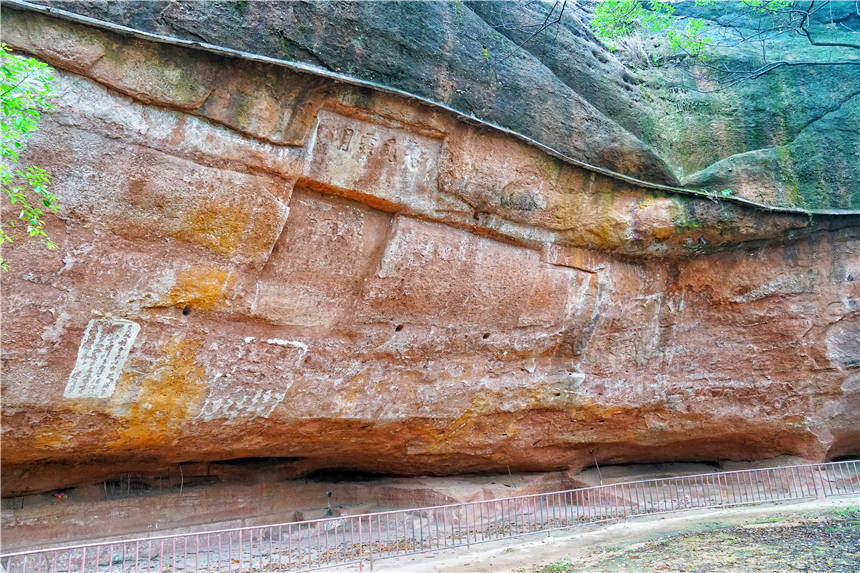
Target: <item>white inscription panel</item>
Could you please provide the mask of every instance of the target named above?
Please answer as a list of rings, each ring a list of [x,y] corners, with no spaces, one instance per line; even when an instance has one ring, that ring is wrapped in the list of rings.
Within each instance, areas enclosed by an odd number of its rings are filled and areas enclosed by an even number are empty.
[[[258,417],[268,418],[276,406],[282,401],[286,394],[286,390],[276,391],[258,389],[253,395],[241,395],[230,397],[220,397],[208,396],[195,420],[209,421],[225,418],[230,422],[238,418],[246,419],[251,421]]]
[[[214,345],[209,349],[216,352],[210,366],[217,370],[209,386],[209,391],[198,414],[194,419],[203,421],[224,420],[223,424],[243,423],[260,417],[267,418],[282,401],[301,369],[301,364],[309,349],[305,342],[278,338],[267,338],[258,340],[253,336],[248,336],[241,340]]]
[[[113,393],[140,328],[139,324],[130,321],[102,318],[91,320],[87,326],[79,348],[76,362],[73,370],[69,377],[64,393],[64,398],[109,398]]]
[[[442,141],[408,131],[380,125],[344,116],[325,110],[320,110],[316,130],[311,140],[305,167],[307,175],[316,181],[344,188],[372,194],[391,201],[400,202],[411,196],[427,195],[434,189],[438,158]]]

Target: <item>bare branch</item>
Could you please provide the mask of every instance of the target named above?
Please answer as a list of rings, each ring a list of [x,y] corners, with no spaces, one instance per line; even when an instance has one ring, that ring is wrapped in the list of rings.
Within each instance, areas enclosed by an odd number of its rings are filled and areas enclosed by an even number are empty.
[[[552,16],[559,4],[559,0],[556,0],[546,15],[543,21],[526,39],[519,43],[516,43],[516,48],[499,60],[500,63],[504,62],[512,56],[521,50],[536,37],[550,27],[560,23],[564,14],[568,0],[563,0],[558,16],[552,19]],[[519,29],[525,29],[524,26]]]

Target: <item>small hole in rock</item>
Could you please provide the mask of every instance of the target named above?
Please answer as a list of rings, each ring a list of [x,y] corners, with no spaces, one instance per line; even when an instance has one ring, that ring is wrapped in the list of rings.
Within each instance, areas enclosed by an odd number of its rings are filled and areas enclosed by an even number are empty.
[[[490,333],[484,333],[482,337],[482,339],[486,340],[487,339],[490,337]]]
[[[182,310],[182,314],[187,316],[188,315],[190,314],[191,310],[192,309],[188,306],[185,306]]]
[[[400,324],[395,327],[395,332],[400,332],[402,330],[403,326],[404,325]]]

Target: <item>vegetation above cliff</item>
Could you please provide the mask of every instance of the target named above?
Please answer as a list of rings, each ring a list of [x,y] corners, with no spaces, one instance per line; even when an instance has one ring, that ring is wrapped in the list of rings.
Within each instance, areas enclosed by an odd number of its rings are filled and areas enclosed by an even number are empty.
[[[783,66],[860,66],[860,60],[856,57],[860,47],[860,41],[852,39],[859,31],[847,26],[837,26],[831,9],[830,14],[831,29],[814,26],[816,17],[831,5],[831,1],[799,3],[784,0],[743,0],[718,6],[717,0],[695,0],[692,5],[701,11],[696,18],[696,10],[681,18],[674,18],[675,6],[669,2],[634,0],[605,0],[595,5],[594,16],[589,24],[599,38],[614,51],[621,43],[630,51],[647,52],[647,48],[641,44],[640,34],[665,36],[668,41],[668,49],[674,58],[688,56],[717,74],[722,83],[732,83],[759,78]],[[751,66],[732,67],[720,62],[711,63],[705,48],[715,43],[715,38],[705,35],[707,10],[715,13],[724,28],[724,36],[717,41],[724,47],[739,47],[744,44],[754,44],[760,52],[760,60]],[[787,58],[783,52],[774,57],[772,41],[783,35],[796,35],[812,46],[829,47],[841,50],[834,53],[821,53],[799,58]],[[656,62],[658,54],[644,54]]]

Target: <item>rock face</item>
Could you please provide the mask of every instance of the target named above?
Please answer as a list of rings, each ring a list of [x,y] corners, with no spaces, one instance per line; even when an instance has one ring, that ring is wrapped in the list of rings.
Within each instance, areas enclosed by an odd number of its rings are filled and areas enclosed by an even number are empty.
[[[655,109],[652,132],[658,135],[650,140],[686,186],[717,191],[730,187],[737,194],[765,203],[815,209],[827,208],[860,209],[860,128],[860,49],[811,45],[799,34],[780,35],[768,43],[770,61],[854,62],[849,65],[784,66],[754,80],[720,84],[709,77],[708,68],[700,65],[692,76],[670,66],[642,71],[645,90]],[[706,34],[715,42],[709,53],[709,65],[747,71],[761,66],[761,45],[744,44],[719,47],[733,36],[725,24],[733,20],[731,4],[722,2],[710,7],[679,6],[679,14],[704,18]],[[860,13],[848,2],[832,2],[809,24],[818,41],[860,45],[860,24]],[[751,22],[741,33],[750,34],[755,23]]]
[[[859,217],[776,214],[734,202],[649,190],[565,162],[494,130],[461,122],[451,113],[401,97],[296,71],[130,37],[8,6],[3,9],[3,41],[56,67],[57,108],[31,142],[26,158],[51,172],[63,211],[48,229],[60,248],[48,253],[22,240],[3,252],[14,271],[3,277],[3,494],[43,491],[176,464],[245,458],[281,458],[293,477],[329,467],[401,475],[579,469],[595,463],[765,458],[785,453],[818,460],[860,452]],[[637,140],[619,136],[604,165],[663,169]],[[596,155],[615,133],[600,112],[580,107],[601,133],[559,131]],[[169,5],[170,10],[193,10],[196,4]]]
[[[581,95],[528,52],[516,50],[516,45],[497,32],[467,5],[460,2],[242,2],[238,3],[158,2],[74,3],[72,11],[139,29],[196,41],[203,41],[270,57],[307,62],[332,71],[342,72],[422,96],[538,139],[578,159],[648,179],[676,183],[676,177],[649,146],[606,114],[600,102],[617,101],[612,110],[630,108],[630,97],[615,95],[597,98],[590,92]],[[624,84],[609,72],[620,69],[618,61],[609,61],[584,27],[577,25],[577,54],[588,59],[588,65],[597,69],[587,74],[602,94],[624,94]],[[70,9],[69,3],[57,2],[57,8]],[[494,61],[510,53],[502,65]]]
[[[532,34],[547,18],[552,3],[519,3],[507,1],[449,2],[217,2],[72,2],[48,0],[46,4],[141,30],[311,64],[410,92],[529,136],[573,158],[647,180],[716,192],[731,189],[734,194],[762,203],[813,210],[860,208],[860,77],[858,49],[811,45],[798,34],[783,34],[768,41],[771,60],[826,62],[847,61],[854,65],[784,66],[755,80],[720,85],[711,67],[700,65],[687,72],[673,65],[653,66],[651,58],[673,59],[662,37],[655,38],[648,58],[637,50],[619,52],[619,58],[603,48],[588,28],[589,2],[567,2],[561,20],[542,34]],[[741,2],[723,1],[703,8],[690,2],[676,3],[677,15],[704,19],[704,34],[714,42],[708,53],[708,66],[752,70],[761,65],[758,42],[733,43],[729,23],[737,26]],[[833,2],[809,24],[818,40],[860,44],[860,18],[851,2]],[[741,32],[752,38],[757,32],[754,20]]]

